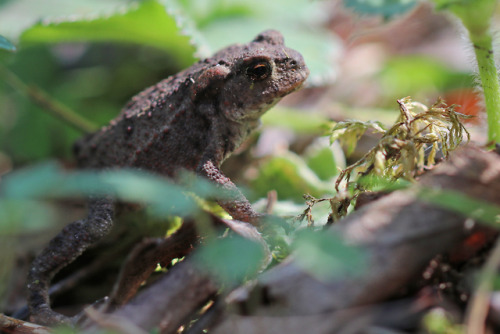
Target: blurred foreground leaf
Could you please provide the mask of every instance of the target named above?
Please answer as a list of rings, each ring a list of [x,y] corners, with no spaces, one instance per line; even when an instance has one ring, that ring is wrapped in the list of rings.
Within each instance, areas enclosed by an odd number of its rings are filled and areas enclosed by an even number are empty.
[[[0,236],[8,236],[15,235],[21,232],[29,232],[34,231],[48,227],[56,221],[53,210],[48,206],[38,201],[30,200],[2,199],[0,197]]]
[[[346,244],[341,237],[329,232],[304,230],[297,234],[296,238],[293,244],[294,250],[294,257],[299,265],[305,270],[315,277],[322,280],[329,280],[335,277],[350,275],[357,275],[361,274],[365,268],[365,255],[362,249]]]
[[[493,226],[497,229],[500,222],[500,206],[492,204],[470,197],[459,192],[434,189],[423,188],[419,190],[418,195],[420,199],[425,201],[459,213],[465,216]]]
[[[214,240],[200,247],[195,255],[195,260],[202,269],[207,271],[216,278],[226,283],[241,283],[245,277],[255,275],[261,267],[264,261],[266,255],[261,245],[255,242],[237,235],[233,236]]]
[[[0,204],[12,209],[9,211],[1,211],[5,214],[12,213],[9,217],[3,217],[6,221],[19,220],[15,217],[25,213],[17,209],[28,202],[26,200],[32,201],[44,199],[65,199],[77,196],[97,196],[110,195],[122,201],[146,204],[150,205],[152,213],[161,217],[168,215],[186,216],[195,214],[199,208],[197,202],[189,193],[194,193],[198,196],[203,197],[224,196],[219,193],[217,188],[206,180],[192,176],[184,178],[185,187],[157,175],[135,170],[122,170],[95,172],[90,171],[66,172],[53,162],[17,171],[5,176],[0,185]],[[23,204],[12,205],[13,201],[18,201]]]

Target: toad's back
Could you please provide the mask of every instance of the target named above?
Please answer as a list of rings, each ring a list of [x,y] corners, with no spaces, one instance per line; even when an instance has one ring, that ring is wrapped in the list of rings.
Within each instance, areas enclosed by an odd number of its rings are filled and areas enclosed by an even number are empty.
[[[77,142],[75,152],[80,166],[86,168],[133,167],[154,171],[171,176],[179,169],[195,170],[208,159],[218,166],[258,124],[259,117],[284,96],[300,87],[309,74],[301,54],[284,46],[283,38],[278,31],[265,31],[248,44],[230,46],[220,51],[210,58],[200,61],[184,71],[164,80],[133,97],[117,118],[111,121],[109,125]]]

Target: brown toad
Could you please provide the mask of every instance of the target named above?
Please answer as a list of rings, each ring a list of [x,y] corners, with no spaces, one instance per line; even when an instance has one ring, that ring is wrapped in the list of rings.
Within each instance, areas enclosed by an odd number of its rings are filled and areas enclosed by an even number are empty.
[[[247,222],[257,222],[258,215],[235,185],[218,169],[221,164],[258,125],[260,116],[283,97],[299,88],[308,76],[309,72],[300,54],[284,45],[283,37],[279,32],[270,30],[262,33],[248,44],[230,46],[218,52],[212,57],[198,62],[189,68],[164,80],[133,97],[116,119],[96,133],[88,135],[75,145],[75,154],[80,167],[86,169],[98,169],[128,167],[150,171],[173,178],[179,170],[190,170],[215,182],[231,194],[231,200],[218,200],[219,204],[235,219]],[[28,283],[30,313],[33,321],[44,324],[67,322],[67,318],[51,310],[48,292],[51,279],[62,268],[70,263],[86,249],[107,234],[111,228],[113,219],[114,200],[106,198],[90,200],[88,217],[70,224],[57,235],[35,260],[29,274]]]

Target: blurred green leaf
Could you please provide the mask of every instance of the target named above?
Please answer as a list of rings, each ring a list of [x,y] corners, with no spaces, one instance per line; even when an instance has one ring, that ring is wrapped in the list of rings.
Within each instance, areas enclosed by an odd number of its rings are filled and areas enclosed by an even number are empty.
[[[322,280],[328,280],[340,276],[361,274],[365,268],[366,260],[364,252],[360,249],[351,245],[347,245],[340,237],[330,232],[304,230],[297,234],[296,238],[292,246],[294,250],[294,257],[296,261],[302,268],[315,277]]]
[[[0,50],[4,50],[12,52],[16,50],[16,47],[4,37],[0,35]]]
[[[255,242],[237,235],[234,236],[213,240],[199,248],[194,257],[199,266],[221,281],[227,283],[241,283],[245,277],[255,275],[261,267],[264,262],[265,254],[261,245]]]
[[[157,175],[135,170],[123,170],[96,172],[87,171],[73,172],[65,172],[52,162],[17,171],[5,176],[0,186],[0,195],[5,199],[19,200],[26,199],[32,200],[48,198],[65,198],[77,196],[94,196],[111,195],[123,201],[150,204],[151,212],[161,217],[167,215],[175,215],[182,216],[194,214],[199,209],[195,199],[188,195],[189,191],[201,196],[222,196],[214,185],[209,184],[207,180],[191,177],[189,185],[183,187]]]
[[[54,211],[48,206],[38,201],[28,200],[0,199],[0,236],[8,236],[15,235],[21,232],[29,232],[35,230],[43,229],[48,227],[56,221]]]
[[[307,158],[307,164],[316,175],[321,179],[325,181],[333,177],[338,174],[337,165],[332,151],[329,147],[325,147],[316,152],[311,156]]]
[[[322,137],[317,139],[314,143],[310,145],[304,154],[305,159],[308,166],[321,180],[326,181],[339,174],[339,169],[342,169],[346,167],[344,154],[339,144],[337,143],[330,144],[328,137]]]
[[[187,66],[194,62],[194,48],[189,41],[189,37],[182,35],[180,29],[177,25],[175,17],[167,13],[166,7],[155,0],[147,0],[131,6],[114,14],[101,17],[76,17],[72,16],[65,19],[60,19],[52,21],[48,20],[37,24],[22,33],[21,38],[22,45],[28,45],[38,43],[54,43],[84,41],[91,42],[106,42],[111,41],[125,43],[132,43],[151,46],[166,51],[182,66]]]
[[[388,18],[395,15],[399,14],[403,14],[411,9],[416,5],[417,1],[415,0],[343,0],[344,6],[351,8],[357,12],[361,14],[376,15],[381,15]]]
[[[413,56],[398,57],[391,59],[385,66],[379,75],[386,97],[392,101],[403,96],[418,96],[419,93],[424,94],[433,94],[454,88],[474,85],[474,80],[469,73],[462,73],[451,70],[447,65],[427,57],[411,55]]]
[[[425,201],[459,213],[471,218],[493,226],[493,227],[498,228],[498,224],[500,221],[500,206],[495,205],[487,202],[470,197],[460,192],[425,188],[421,188],[418,194],[421,199]]]
[[[300,133],[319,133],[322,129],[327,130],[328,119],[327,118],[316,113],[305,111],[300,111],[295,109],[283,107],[278,105],[261,117],[263,124],[287,128]]]
[[[285,152],[283,155],[272,157],[260,166],[258,176],[251,182],[252,188],[256,194],[261,197],[265,197],[268,191],[272,189],[276,190],[280,199],[290,199],[298,201],[303,201],[302,195],[307,193],[318,197],[331,191],[332,184],[322,182],[314,172],[310,169],[302,158],[290,152]]]

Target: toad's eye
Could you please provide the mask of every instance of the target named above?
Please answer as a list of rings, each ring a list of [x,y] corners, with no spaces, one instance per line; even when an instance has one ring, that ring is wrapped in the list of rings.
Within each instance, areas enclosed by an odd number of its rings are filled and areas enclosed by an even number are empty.
[[[272,70],[270,65],[267,61],[263,61],[261,60],[252,63],[248,66],[246,70],[246,74],[251,80],[255,81],[262,80],[266,78],[270,75]]]

